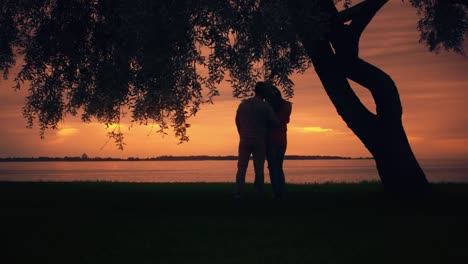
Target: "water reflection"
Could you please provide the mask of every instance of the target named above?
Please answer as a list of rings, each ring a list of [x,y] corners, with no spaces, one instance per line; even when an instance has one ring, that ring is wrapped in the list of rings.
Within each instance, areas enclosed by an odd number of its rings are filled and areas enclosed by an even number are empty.
[[[236,161],[117,161],[95,162],[0,162],[0,181],[106,181],[129,182],[233,182],[236,169]],[[373,160],[286,160],[284,166],[288,183],[354,182],[379,180],[375,165]],[[468,166],[465,162],[434,160],[422,160],[421,163],[430,182],[468,182]],[[253,182],[253,169],[250,164],[246,178],[248,182]]]

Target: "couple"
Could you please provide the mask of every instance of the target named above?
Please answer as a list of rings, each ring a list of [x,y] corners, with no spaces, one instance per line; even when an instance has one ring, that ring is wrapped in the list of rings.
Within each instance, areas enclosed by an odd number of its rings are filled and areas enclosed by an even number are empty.
[[[255,173],[254,190],[259,195],[263,195],[264,181],[264,166],[265,158],[267,158],[269,171],[274,196],[277,200],[284,198],[285,192],[285,178],[283,170],[283,163],[287,142],[286,134],[292,107],[291,103],[283,99],[279,90],[274,86],[265,82],[257,82],[255,86],[255,96],[244,101],[238,107],[235,120],[240,139],[238,153],[238,166],[236,178],[236,184],[235,197],[238,198],[243,194],[244,189],[246,173],[251,153],[252,153]]]

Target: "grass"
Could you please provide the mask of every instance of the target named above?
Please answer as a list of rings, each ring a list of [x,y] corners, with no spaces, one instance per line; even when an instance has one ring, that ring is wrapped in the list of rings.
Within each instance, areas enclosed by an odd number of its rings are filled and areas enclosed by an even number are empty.
[[[459,260],[468,259],[468,184],[435,184],[433,196],[422,199],[396,199],[384,194],[379,183],[290,185],[288,201],[275,201],[269,198],[260,200],[250,195],[238,201],[231,198],[233,184],[203,183],[187,183],[169,184],[88,182],[62,183],[34,183],[0,182],[1,238],[3,242],[0,263],[217,263],[455,263]]]

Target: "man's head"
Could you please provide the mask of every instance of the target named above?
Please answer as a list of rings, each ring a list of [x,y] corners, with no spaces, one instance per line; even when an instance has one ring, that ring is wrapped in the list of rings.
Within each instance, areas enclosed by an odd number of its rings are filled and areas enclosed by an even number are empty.
[[[254,89],[255,93],[255,96],[258,97],[265,98],[269,92],[269,87],[267,83],[263,82],[259,81],[261,82],[257,82]]]

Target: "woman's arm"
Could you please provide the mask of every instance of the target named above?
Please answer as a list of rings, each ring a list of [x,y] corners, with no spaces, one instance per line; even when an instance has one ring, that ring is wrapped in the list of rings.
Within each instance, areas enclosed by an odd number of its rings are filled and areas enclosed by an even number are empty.
[[[281,110],[279,114],[279,118],[282,123],[287,124],[290,122],[290,117],[292,110],[292,103],[288,101],[285,101]]]

